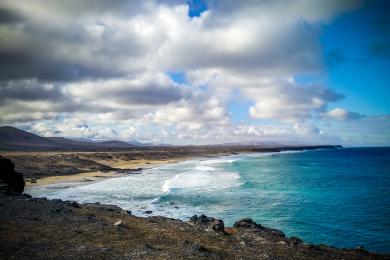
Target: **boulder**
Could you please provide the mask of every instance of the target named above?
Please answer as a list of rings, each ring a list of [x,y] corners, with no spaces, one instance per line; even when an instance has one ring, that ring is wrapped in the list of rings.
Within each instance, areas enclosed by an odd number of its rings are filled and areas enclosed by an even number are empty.
[[[4,181],[12,191],[19,193],[22,193],[24,189],[25,184],[23,176],[24,175],[20,173],[15,171],[15,169],[14,165],[10,159],[0,156],[0,180]]]
[[[264,227],[259,224],[258,224],[255,222],[250,218],[245,218],[235,222],[236,223],[232,226],[235,228],[244,228],[259,229],[263,229]]]
[[[256,231],[260,231],[266,234],[276,237],[285,237],[285,235],[282,231],[275,229],[268,228],[256,223],[252,219],[248,218],[245,218],[235,222],[236,223],[232,226],[235,228],[242,228]]]
[[[191,222],[194,226],[199,227],[205,229],[213,230],[217,232],[220,232],[225,233],[224,224],[224,223],[222,220],[213,218],[212,217],[208,217],[204,215],[199,216],[195,215],[194,216],[190,218],[190,224]]]

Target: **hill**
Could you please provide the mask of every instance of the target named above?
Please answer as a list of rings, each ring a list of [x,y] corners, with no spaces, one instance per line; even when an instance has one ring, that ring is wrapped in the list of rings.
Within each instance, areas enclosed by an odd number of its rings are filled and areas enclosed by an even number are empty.
[[[115,140],[99,142],[85,141],[81,141],[73,140],[62,137],[44,137],[25,131],[19,129],[14,127],[9,126],[0,127],[0,150],[79,150],[77,149],[84,150],[109,149],[120,149],[138,147],[135,145],[120,141]]]

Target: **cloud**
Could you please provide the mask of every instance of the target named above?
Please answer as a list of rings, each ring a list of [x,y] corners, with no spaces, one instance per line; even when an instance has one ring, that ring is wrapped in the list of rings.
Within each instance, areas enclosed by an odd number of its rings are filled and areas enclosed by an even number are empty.
[[[173,1],[116,1],[109,3],[102,1],[57,1],[52,3],[33,1],[3,1],[0,5],[4,17],[13,17],[14,23],[1,23],[0,44],[0,75],[1,79],[32,78],[48,80],[74,81],[80,79],[113,78],[135,73],[141,69],[151,68],[163,71],[178,69],[184,70],[215,67],[239,70],[262,70],[266,72],[277,70],[292,72],[303,70],[318,70],[321,65],[319,44],[317,38],[319,32],[312,24],[325,21],[334,14],[355,7],[359,1],[331,1],[325,4],[320,1],[298,1],[290,4],[286,11],[284,1],[264,2],[254,0],[243,3],[223,2],[209,2],[210,9],[202,13],[200,17],[189,18],[188,14],[189,6]]]
[[[138,138],[139,134],[139,129],[135,126],[131,126],[121,127],[120,131],[119,131],[112,127],[104,125],[96,125],[92,127],[85,122],[77,118],[67,119],[54,125],[46,122],[41,122],[33,124],[27,128],[28,130],[36,133],[43,136],[66,136],[69,138],[89,138],[95,140],[100,140],[115,139],[127,141],[129,140]]]
[[[69,94],[84,101],[95,101],[99,100],[103,103],[107,100],[118,103],[125,104],[151,104],[155,105],[166,104],[174,101],[178,101],[184,98],[188,98],[191,94],[190,90],[182,87],[175,83],[165,74],[160,73],[151,75],[147,74],[140,75],[136,78],[127,78],[113,79],[101,81],[90,81],[74,83],[67,85],[66,89]]]
[[[326,115],[327,117],[335,120],[341,121],[358,120],[363,118],[364,116],[358,113],[354,112],[348,111],[342,108],[335,108],[326,113]]]
[[[326,108],[327,103],[337,101],[343,98],[342,95],[321,86],[304,86],[290,85],[285,87],[275,86],[270,89],[266,89],[263,91],[258,91],[265,93],[261,96],[264,98],[258,100],[255,105],[250,108],[250,113],[251,117],[260,119],[275,118],[283,120],[292,121],[310,119],[312,115],[312,113],[321,111]]]
[[[64,98],[64,93],[63,95],[62,89],[54,84],[48,83],[41,83],[34,79],[30,80],[21,80],[11,81],[0,83],[0,104],[4,103],[5,101],[10,99],[15,100],[31,101],[42,100],[48,100],[59,101]]]
[[[187,74],[189,80],[192,84],[201,85],[206,83],[214,89],[217,96],[227,98],[231,97],[238,98],[237,93],[247,99],[254,101],[254,105],[251,106],[248,111],[251,118],[258,119],[273,119],[292,122],[309,119],[316,113],[321,113],[325,111],[328,103],[336,102],[343,99],[343,95],[331,89],[324,86],[311,84],[307,85],[300,85],[290,78],[274,76],[270,77],[249,73],[234,73],[227,70],[213,70],[197,71]]]
[[[224,105],[215,97],[208,97],[198,92],[192,99],[178,103],[166,108],[159,109],[152,113],[146,115],[144,120],[160,125],[175,125],[179,129],[183,129],[195,130],[203,128],[209,129],[210,126],[221,125],[228,123],[228,114]]]
[[[294,129],[297,134],[300,135],[310,135],[317,134],[321,133],[321,130],[316,126],[312,124],[308,123],[295,123],[294,125]]]
[[[156,142],[168,139],[193,142],[199,139],[208,142],[221,141],[225,139],[244,140],[251,138],[295,136],[299,133],[315,134],[315,127],[309,128],[310,121],[318,115],[336,116],[326,114],[328,104],[343,99],[343,95],[323,85],[313,84],[301,85],[292,79],[299,74],[323,73],[322,49],[319,40],[321,26],[342,12],[356,8],[361,2],[350,0],[315,1],[301,0],[292,2],[286,7],[286,1],[206,1],[207,10],[202,10],[194,17],[188,16],[192,9],[181,1],[102,1],[42,1],[17,1],[5,0],[0,2],[0,122],[29,125],[36,133],[98,138],[148,138]],[[245,98],[251,104],[247,109],[250,122],[246,124],[231,123],[231,112],[226,104]],[[180,84],[172,80],[167,72],[183,71],[188,82]],[[281,124],[280,128],[271,126],[257,126],[253,123],[264,120],[273,120]],[[343,58],[336,53],[333,58],[339,62]],[[348,112],[346,117],[353,117],[353,112]]]
[[[325,125],[321,128],[325,131],[330,134],[339,136],[340,140],[339,144],[344,144],[348,146],[390,146],[390,115],[385,115],[383,116],[366,116],[360,119],[362,120],[344,121],[337,121],[330,126]]]

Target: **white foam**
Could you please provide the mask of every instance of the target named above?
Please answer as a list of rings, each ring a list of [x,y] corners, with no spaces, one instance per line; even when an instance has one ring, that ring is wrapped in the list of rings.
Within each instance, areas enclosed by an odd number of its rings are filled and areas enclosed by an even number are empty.
[[[215,171],[216,169],[216,168],[209,166],[205,166],[201,165],[203,166],[197,166],[195,167],[195,171]]]
[[[227,172],[205,171],[191,171],[189,172],[181,173],[176,175],[172,178],[166,181],[162,187],[162,192],[170,192],[174,190],[187,190],[187,192],[208,191],[218,190],[230,188],[241,184],[239,181],[240,177],[239,173],[235,172]]]
[[[121,208],[130,210],[137,215],[144,215],[147,210],[153,211],[152,215],[162,215],[180,217],[185,217],[194,212],[201,212],[202,206],[195,209],[193,205],[181,202],[178,207],[166,203],[162,198],[166,195],[187,195],[212,192],[230,188],[241,184],[239,172],[227,172],[222,169],[227,163],[231,163],[241,158],[238,156],[227,156],[225,157],[206,159],[198,159],[151,168],[143,171],[139,174],[109,179],[94,183],[82,183],[67,185],[59,185],[37,186],[31,187],[30,194],[36,197],[46,197],[50,199],[56,198],[66,200],[73,200],[83,203],[88,203],[99,202],[105,204],[114,204],[120,206]]]
[[[213,159],[201,160],[199,163],[202,165],[218,165],[226,163],[231,163],[239,159],[237,158],[225,157],[223,158]]]

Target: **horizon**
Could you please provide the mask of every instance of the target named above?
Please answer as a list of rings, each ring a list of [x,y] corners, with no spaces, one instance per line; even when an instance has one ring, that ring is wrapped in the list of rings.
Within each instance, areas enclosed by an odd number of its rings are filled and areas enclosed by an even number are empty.
[[[121,142],[140,147],[155,147],[164,146],[168,147],[205,146],[219,146],[234,147],[234,146],[238,147],[242,146],[243,147],[248,146],[269,148],[274,147],[274,148],[293,147],[298,147],[323,146],[341,146],[341,148],[390,148],[390,146],[354,146],[342,145],[334,143],[322,144],[310,143],[312,144],[298,143],[278,143],[272,142],[254,143],[229,143],[207,144],[189,144],[181,145],[158,143],[139,142],[138,140],[134,139],[128,140],[106,139],[97,139],[79,138],[75,138],[60,136],[44,136],[38,135],[39,137],[50,138],[62,138],[83,143],[84,142],[98,143],[105,142]],[[10,126],[0,126],[0,128],[5,127],[14,128],[16,127]],[[20,129],[16,128],[18,130],[25,131]],[[27,131],[25,132],[32,133]]]
[[[87,1],[18,1],[4,0],[0,5],[0,126],[10,126],[42,136],[76,139],[133,141],[174,145],[214,145],[228,143],[260,143],[333,144],[348,147],[390,147],[390,142],[390,72],[390,59],[389,2],[378,0],[309,1],[301,0],[288,4],[284,1],[248,1],[192,0],[91,2]]]

